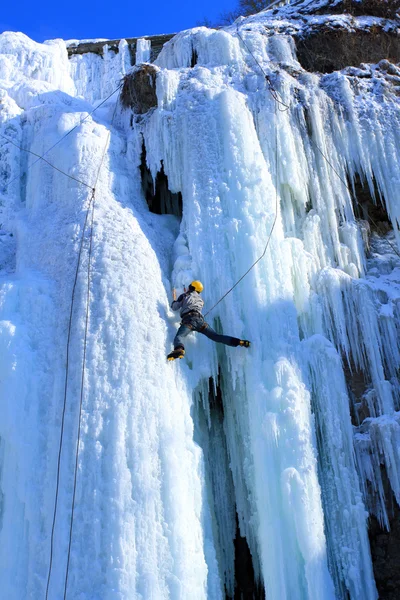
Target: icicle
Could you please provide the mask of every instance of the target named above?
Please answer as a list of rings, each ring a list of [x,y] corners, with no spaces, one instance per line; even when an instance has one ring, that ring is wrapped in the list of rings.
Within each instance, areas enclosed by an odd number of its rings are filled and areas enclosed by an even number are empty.
[[[309,366],[313,393],[313,410],[315,417],[318,443],[319,471],[321,482],[331,570],[333,571],[337,594],[341,598],[345,598],[348,591],[351,598],[362,598],[375,600],[377,596],[374,580],[367,533],[367,515],[361,497],[353,449],[353,437],[349,409],[349,401],[340,358],[331,343],[321,336],[313,336],[304,343],[306,358]]]
[[[400,128],[398,98],[383,86],[380,65],[325,75],[306,73],[298,63],[293,34],[300,34],[313,17],[298,3],[243,20],[223,31],[200,28],[178,34],[158,55],[157,108],[139,118],[128,112],[111,128],[109,105],[100,110],[48,154],[54,163],[92,185],[108,132],[112,134],[98,182],[87,361],[70,584],[70,597],[115,594],[125,597],[216,600],[234,592],[234,536],[237,524],[250,549],[255,578],[271,600],[328,600],[348,594],[351,600],[376,597],[370,561],[364,505],[387,527],[389,522],[381,468],[385,467],[394,496],[400,502],[399,409],[400,268],[391,246],[399,240]],[[29,158],[4,140],[0,142],[1,232],[13,233],[14,243],[0,246],[0,346],[1,350],[0,489],[3,525],[0,534],[1,561],[12,576],[0,582],[9,600],[42,596],[49,554],[40,541],[49,537],[65,371],[65,342],[71,289],[87,199],[86,190],[42,162],[28,170]],[[102,57],[91,54],[69,58],[62,40],[38,45],[19,33],[0,35],[1,132],[41,155],[114,89],[131,62],[128,43],[121,41],[118,54],[105,45]],[[267,253],[243,281],[207,318],[214,328],[252,341],[251,349],[216,346],[199,334],[189,336],[185,360],[171,366],[164,360],[179,321],[169,309],[171,284],[180,290],[193,276],[202,279],[207,311],[261,255],[271,234]],[[79,272],[70,361],[70,375],[52,592],[58,594],[63,582],[82,353],[84,275]],[[183,213],[180,225],[169,216],[150,213],[143,197],[139,168],[143,138],[153,179],[163,166],[172,193],[182,193]],[[395,231],[377,243],[357,217],[354,182],[359,178],[369,186],[373,199],[384,204]],[[365,388],[354,401],[356,416],[365,413],[355,435],[355,457],[342,361],[350,375],[362,372]],[[224,413],[216,418],[207,399],[209,379],[219,377]],[[319,15],[317,21],[350,27],[350,19]],[[149,44],[139,41],[137,60],[148,59]],[[238,38],[238,25],[254,57]],[[192,406],[200,395],[203,406]]]
[[[143,38],[137,40],[136,53],[136,66],[142,63],[146,63],[150,62],[151,46],[151,40]]]

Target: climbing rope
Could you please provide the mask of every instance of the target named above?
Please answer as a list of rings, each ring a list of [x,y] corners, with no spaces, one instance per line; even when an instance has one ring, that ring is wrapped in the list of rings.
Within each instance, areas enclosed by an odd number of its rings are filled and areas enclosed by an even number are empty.
[[[75,130],[121,88],[123,84],[119,84],[115,90],[91,112],[65,134],[42,155],[36,153],[20,146],[10,139],[0,133],[1,137],[22,151],[32,154],[38,158],[26,168],[26,172],[41,160],[60,173],[82,185],[90,189],[91,193],[86,212],[81,236],[74,279],[69,316],[66,355],[66,372],[64,386],[64,394],[57,468],[57,477],[54,510],[52,526],[49,568],[46,589],[46,600],[48,599],[49,586],[52,570],[54,547],[54,535],[58,504],[62,449],[64,435],[70,353],[70,346],[75,296],[86,232],[90,214],[90,227],[88,257],[86,295],[86,308],[81,380],[78,425],[75,460],[73,492],[70,521],[67,562],[64,585],[64,600],[66,599],[73,531],[77,480],[82,411],[84,392],[89,314],[92,258],[93,248],[93,237],[96,191],[97,184],[111,134],[109,129],[95,182],[93,186],[67,173],[48,161],[45,156]],[[278,187],[279,175],[277,111],[285,112],[291,107],[284,103],[272,84],[271,80],[243,38],[237,25],[237,35],[262,72],[268,85],[268,88],[275,102],[275,214],[272,226],[262,254],[257,259],[232,287],[205,313],[205,317],[239,284],[266,254],[278,218]],[[345,186],[351,192],[349,185],[341,176],[310,135],[310,140]],[[115,116],[118,100],[117,100],[111,122],[111,127]],[[21,176],[17,176],[7,183],[7,187]],[[399,256],[399,251],[388,241]],[[368,217],[375,226],[376,224],[372,218]],[[361,206],[357,199],[355,201]]]
[[[72,329],[73,307],[74,309],[75,294],[84,240],[84,235],[86,230],[90,207],[95,195],[95,191],[93,188],[86,213],[79,248],[77,266],[72,291],[68,328],[66,356],[66,375],[64,383],[64,396],[59,447],[57,469],[56,485],[55,500],[51,536],[50,551],[49,568],[47,581],[45,598],[47,600],[53,561],[53,554],[54,534],[58,503],[59,488],[61,461],[61,455],[63,444],[65,418],[68,383],[69,360],[70,342]]]
[[[260,262],[265,255],[269,245],[271,238],[273,232],[277,221],[278,213],[278,186],[279,172],[278,149],[278,134],[277,111],[278,106],[275,102],[275,171],[275,214],[273,223],[262,254],[256,260],[240,278],[204,315],[204,318],[234,289],[248,274],[255,266],[259,262]]]
[[[84,384],[85,367],[89,313],[90,279],[95,199],[96,187],[110,137],[110,129],[108,133],[97,175],[93,186],[67,173],[47,160],[45,156],[75,130],[79,127],[119,90],[121,90],[123,84],[121,82],[102,102],[66,133],[42,155],[36,153],[19,145],[4,135],[0,133],[1,137],[22,151],[37,157],[37,159],[27,167],[25,174],[38,162],[42,160],[52,168],[65,176],[90,189],[91,194],[85,216],[78,254],[77,263],[72,291],[68,328],[66,356],[66,373],[64,385],[64,395],[57,468],[55,499],[51,535],[49,567],[46,588],[45,598],[47,600],[52,569],[54,548],[54,535],[58,504],[61,463],[61,457],[63,444],[68,381],[70,346],[75,295],[81,260],[84,241],[89,215],[91,210],[91,224],[88,257],[88,275],[84,346],[81,387],[78,433],[74,479],[73,499],[71,512],[70,529],[67,564],[64,588],[64,600],[66,596],[68,577],[75,503],[81,420]],[[114,109],[110,127],[114,120],[120,94]],[[21,176],[17,176],[7,183],[7,187]]]
[[[86,304],[85,325],[83,349],[82,368],[79,409],[78,430],[76,446],[76,450],[74,475],[73,494],[71,510],[69,538],[66,571],[64,587],[64,600],[66,599],[68,582],[70,558],[72,542],[73,529],[77,480],[80,438],[81,434],[81,421],[84,391],[84,385],[86,366],[87,338],[88,334],[90,294],[92,253],[93,243],[94,214],[95,212],[95,193],[97,184],[111,135],[111,127],[114,121],[120,95],[118,97],[110,124],[105,145],[94,185],[91,200],[91,220],[89,240],[87,276]]]
[[[276,102],[285,107],[285,109],[278,109],[283,113],[291,107],[282,102],[277,91],[274,88],[268,75],[243,38],[240,33],[238,23],[237,25],[237,34],[241,41],[256,63],[262,72],[269,86],[269,91]],[[310,140],[315,147],[343,184],[347,188],[353,198],[353,193],[348,183],[344,180],[324,153],[312,137],[310,135]],[[397,255],[400,256],[400,250],[387,239],[387,241]],[[368,218],[374,226],[378,228],[378,225],[369,214]],[[355,196],[354,198],[357,204],[362,208],[361,204]],[[310,57],[311,54],[306,45],[304,46]]]
[[[110,138],[111,130],[119,100],[118,96],[111,121],[97,174],[93,186],[85,185],[91,189],[91,193],[86,212],[80,242],[71,299],[68,326],[68,331],[66,353],[66,364],[64,386],[63,406],[59,447],[58,454],[55,497],[51,535],[49,567],[46,588],[45,600],[48,600],[48,595],[53,563],[55,525],[57,516],[61,463],[65,423],[66,406],[67,402],[70,347],[75,296],[85,236],[90,214],[90,226],[88,258],[86,304],[85,326],[80,395],[78,429],[75,458],[74,480],[69,532],[69,538],[66,571],[64,583],[64,600],[66,599],[73,528],[75,504],[79,451],[82,408],[83,400],[88,327],[89,321],[89,308],[93,235],[94,215],[96,192],[96,188]]]
[[[280,100],[278,93],[273,86],[269,77],[244,40],[239,31],[239,28],[237,24],[237,34],[245,47],[253,58],[261,70],[268,84],[268,88],[275,102],[275,214],[273,223],[262,254],[257,259],[248,269],[226,293],[204,314],[204,318],[239,284],[262,259],[265,255],[267,250],[277,221],[278,213],[278,180],[279,172],[278,149],[278,132],[277,111],[286,112],[291,107]],[[279,108],[279,104],[285,107],[284,109]]]
[[[278,149],[277,140],[277,107],[280,112],[285,112],[290,109],[290,106],[284,103],[280,98],[278,93],[273,86],[271,81],[268,75],[247,44],[241,35],[237,24],[237,34],[241,41],[256,63],[262,72],[268,84],[269,90],[275,101],[275,115],[276,125],[275,148],[276,173],[275,177],[276,185],[276,199],[275,218],[263,252],[261,255],[240,278],[203,316],[206,316],[233,290],[265,255],[276,223],[278,211],[278,160],[277,153]],[[320,148],[313,138],[309,136],[312,143],[320,153],[327,163],[345,186],[353,197],[352,191],[347,182],[340,175],[331,162]],[[396,246],[387,239],[388,243],[399,257],[400,253]],[[369,214],[368,219],[377,227],[379,226]],[[360,207],[362,206],[356,197],[355,200]],[[282,110],[279,105],[286,107]]]

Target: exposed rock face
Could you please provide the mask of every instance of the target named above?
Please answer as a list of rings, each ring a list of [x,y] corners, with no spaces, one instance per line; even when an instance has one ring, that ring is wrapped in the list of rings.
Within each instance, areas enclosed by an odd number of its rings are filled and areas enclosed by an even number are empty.
[[[182,196],[181,192],[173,193],[169,190],[168,179],[164,171],[163,163],[160,169],[156,176],[155,181],[146,163],[146,149],[143,142],[140,168],[143,192],[147,202],[150,211],[156,214],[171,214],[176,216],[181,219],[182,217]]]
[[[339,14],[349,14],[353,16],[374,16],[389,19],[393,19],[397,17],[400,10],[400,0],[317,0],[304,4],[303,0],[295,0],[290,3],[292,10],[305,15],[323,15],[328,14],[332,15]]]
[[[235,591],[234,600],[263,600],[265,597],[265,591],[260,584],[256,582],[254,572],[251,554],[246,539],[240,536],[239,528],[234,542],[235,548]],[[226,600],[231,600],[231,598],[226,594]]]
[[[375,578],[380,600],[398,600],[400,587],[400,508],[393,499],[389,512],[390,531],[387,531],[382,528],[378,520],[374,517],[370,518],[369,534]],[[391,497],[390,486],[385,475],[383,478],[388,496]]]
[[[103,597],[116,590],[124,597],[250,600],[293,598],[376,600],[363,493],[387,506],[398,480],[389,483],[384,470],[400,473],[400,454],[394,469],[391,450],[400,449],[400,421],[388,423],[400,400],[398,340],[400,296],[400,262],[386,258],[384,227],[400,222],[398,208],[400,128],[399,104],[400,72],[395,64],[397,47],[385,48],[385,35],[397,40],[397,24],[385,14],[366,18],[346,12],[346,5],[361,11],[362,3],[306,0],[296,16],[292,4],[277,22],[258,16],[253,29],[215,31],[203,29],[178,35],[158,59],[158,67],[146,64],[131,70],[129,43],[84,57],[49,59],[52,45],[41,49],[15,38],[15,50],[29,59],[20,82],[18,62],[3,91],[10,153],[2,152],[2,185],[19,178],[28,163],[16,150],[33,139],[32,148],[41,154],[69,124],[78,123],[88,104],[57,89],[48,97],[47,77],[62,66],[70,78],[61,85],[89,91],[91,102],[115,90],[125,75],[121,99],[127,111],[113,111],[111,102],[99,120],[84,120],[76,143],[54,157],[89,182],[98,156],[104,163],[93,266],[91,350],[88,354],[88,386],[82,434],[82,488],[75,526],[70,598]],[[13,419],[2,421],[0,457],[7,442],[7,492],[0,516],[10,524],[18,512],[19,522],[1,533],[0,554],[7,549],[15,577],[2,580],[7,600],[39,596],[47,563],[38,547],[52,527],[35,507],[47,505],[47,487],[25,485],[39,464],[45,481],[54,482],[49,450],[58,438],[47,422],[58,425],[58,394],[64,384],[64,325],[71,313],[64,290],[69,288],[77,245],[69,227],[84,212],[86,195],[72,185],[65,203],[66,180],[50,177],[42,164],[17,186],[18,201],[28,206],[16,229],[20,255],[33,275],[38,267],[61,288],[57,296],[47,281],[37,280],[34,296],[30,276],[5,291],[13,320],[3,322],[7,356],[4,401]],[[268,234],[268,254],[257,276],[212,317],[216,330],[254,337],[253,354],[205,345],[198,335],[180,373],[166,366],[165,356],[173,331],[168,312],[169,281],[177,287],[204,273],[210,307],[261,253]],[[371,546],[381,598],[394,598],[399,588],[399,508],[388,505],[385,527],[371,501]],[[357,434],[364,449],[364,474],[360,478],[353,450]],[[365,278],[363,239],[373,230]],[[303,44],[307,71],[297,61],[294,41]],[[71,368],[71,391],[81,385],[80,370]],[[62,479],[66,499],[72,472],[66,470]],[[29,374],[34,369],[40,383],[32,391]],[[386,484],[368,491],[373,475]],[[351,423],[345,377],[354,409]],[[342,69],[338,74],[318,75],[313,72]],[[49,368],[49,356],[57,357],[56,369]],[[120,120],[103,125],[108,113]],[[70,362],[80,368],[79,351]],[[395,402],[388,394],[397,381]],[[5,42],[3,64],[10,67]]]
[[[400,69],[396,63],[400,63],[399,22],[397,14],[400,6],[400,0],[389,1],[373,0],[318,0],[311,2],[295,1],[285,8],[285,18],[293,11],[293,17],[282,25],[277,24],[274,33],[291,33],[296,45],[298,59],[302,67],[309,72],[330,73],[344,69],[351,86],[360,86],[360,78],[366,87],[380,84],[383,95],[387,89],[390,94],[400,92]],[[395,600],[399,597],[400,581],[400,512],[387,482],[385,496],[393,505],[388,509],[391,530],[383,529],[378,519],[371,514],[369,534],[375,576],[380,599]],[[155,91],[156,69],[150,65],[143,65],[125,77],[121,98],[124,106],[129,107],[137,114],[144,114],[157,105],[157,97]],[[370,233],[386,234],[391,226],[384,202],[378,191],[373,198],[366,184],[358,179],[354,183],[354,209],[357,219],[370,223],[365,242],[368,247]],[[234,574],[234,598],[258,599],[264,597],[265,591],[259,588],[254,573],[252,558],[246,539],[237,531],[234,546],[235,557]],[[357,428],[362,422],[371,417],[365,397],[372,391],[372,384],[361,370],[346,368],[345,373],[350,394],[353,400],[352,413],[353,425]],[[151,210],[161,213],[168,212],[180,214],[173,210],[160,209],[160,197],[167,197],[161,190],[164,184],[168,189],[168,182],[162,168],[155,185],[146,167],[146,161],[142,159],[142,179],[148,182],[145,193]],[[198,61],[197,51],[193,49],[188,67],[195,68]],[[388,481],[382,466],[382,477]],[[232,593],[226,592],[226,598],[232,598]]]
[[[350,0],[317,0],[299,8],[299,12],[303,14],[307,22],[306,29],[302,28],[295,36],[298,60],[305,69],[311,72],[318,72],[327,73],[353,66],[357,67],[363,63],[379,63],[383,58],[397,64],[400,60],[399,25],[399,16],[400,0],[366,0],[362,1]],[[310,15],[322,15],[318,18],[310,19]],[[338,20],[334,15],[341,15]],[[296,7],[295,1],[291,6]]]
[[[338,14],[347,13],[356,16],[361,16],[368,15],[391,19],[395,18],[400,9],[400,0],[340,0],[338,1],[331,1],[326,8],[326,11],[332,14]],[[318,14],[323,14],[323,8],[322,11],[318,11]]]
[[[374,25],[364,30],[356,31],[345,29],[336,30],[325,25],[311,33],[306,39],[302,38],[297,41],[297,56],[304,69],[314,72],[328,73],[351,66],[357,67],[363,63],[377,63],[383,58],[396,63],[400,61],[400,46],[398,34],[394,31],[387,31],[384,22],[380,25]]]

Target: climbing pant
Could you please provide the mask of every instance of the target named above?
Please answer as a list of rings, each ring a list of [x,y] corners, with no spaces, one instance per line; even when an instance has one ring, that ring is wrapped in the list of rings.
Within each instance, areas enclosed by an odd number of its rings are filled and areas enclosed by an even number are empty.
[[[215,342],[222,343],[229,346],[235,347],[239,345],[241,339],[225,335],[219,334],[208,325],[201,314],[196,312],[194,312],[183,315],[181,324],[174,339],[174,349],[180,348],[184,348],[183,340],[191,331],[195,331],[201,333]]]

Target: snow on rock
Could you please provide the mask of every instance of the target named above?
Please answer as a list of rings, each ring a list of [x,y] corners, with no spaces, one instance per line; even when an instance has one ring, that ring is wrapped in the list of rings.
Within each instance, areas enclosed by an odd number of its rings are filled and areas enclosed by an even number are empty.
[[[394,89],[398,75],[386,63],[322,75],[305,72],[297,58],[292,34],[328,15],[303,16],[290,5],[243,20],[223,31],[200,28],[180,33],[167,43],[156,61],[158,107],[141,116],[120,108],[117,93],[92,115],[93,109],[115,90],[132,65],[128,45],[121,40],[118,53],[76,55],[68,62],[65,42],[58,40],[40,45],[17,33],[0,35],[0,282],[0,584],[9,600],[44,597],[47,581],[66,370],[66,347],[72,294],[81,238],[83,251],[73,305],[66,403],[50,597],[61,597],[65,581],[85,329],[89,231],[82,231],[92,186],[96,185],[89,319],[74,518],[67,596],[87,600],[97,598],[218,599],[235,593],[235,524],[250,549],[255,580],[272,600],[377,599],[368,540],[366,507],[388,523],[379,465],[385,465],[395,497],[400,503],[398,418],[399,400],[399,261],[394,249],[399,240],[400,109]],[[194,277],[203,281],[207,312],[266,250],[264,258],[206,318],[214,328],[252,341],[251,350],[214,345],[201,335],[188,337],[185,361],[165,363],[178,322],[169,307],[172,286],[181,291]],[[367,227],[354,216],[354,182],[358,176],[386,209],[394,230],[383,239],[372,236],[370,255],[366,256]],[[170,192],[183,194],[183,218],[149,213],[139,178],[143,146],[154,183],[163,169]],[[343,372],[362,372],[366,386],[361,398],[350,398]],[[20,150],[19,146],[43,156],[64,173]],[[211,385],[222,403],[219,413],[209,401]],[[352,416],[366,412],[353,437]],[[346,28],[346,17],[331,17]]]

